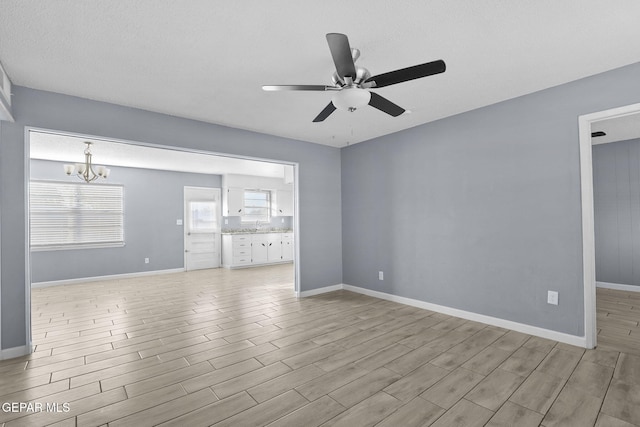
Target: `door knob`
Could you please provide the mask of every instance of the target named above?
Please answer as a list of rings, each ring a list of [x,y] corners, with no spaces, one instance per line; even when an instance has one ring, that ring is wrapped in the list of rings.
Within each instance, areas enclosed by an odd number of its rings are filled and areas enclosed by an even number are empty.
[[[187,253],[190,251],[188,250],[183,251],[186,253]]]

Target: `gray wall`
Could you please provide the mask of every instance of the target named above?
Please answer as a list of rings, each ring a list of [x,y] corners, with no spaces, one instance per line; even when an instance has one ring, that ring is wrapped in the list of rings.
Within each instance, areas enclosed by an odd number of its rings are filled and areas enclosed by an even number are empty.
[[[300,287],[303,291],[342,283],[341,222],[341,184],[340,151],[334,148],[251,132],[63,95],[14,86],[13,107],[15,123],[4,123],[0,129],[0,216],[3,220],[0,225],[2,308],[2,348],[6,349],[25,345],[26,330],[24,325],[26,296],[25,291],[25,231],[25,126],[30,126],[170,146],[272,159],[299,163],[299,207]]]
[[[221,180],[220,175],[211,175],[117,167],[111,167],[111,174],[107,182],[111,184],[123,184],[124,191],[125,220],[124,224],[125,246],[121,247],[72,250],[34,251],[31,255],[31,283],[79,278],[180,268],[184,266],[183,226],[176,225],[176,219],[183,219],[184,213],[184,186],[192,186],[220,188]],[[62,171],[62,163],[38,160],[31,160],[30,165],[31,179],[79,182],[75,176],[66,176]],[[150,264],[143,263],[146,257],[150,258]]]
[[[441,120],[342,149],[342,183],[343,277],[344,283],[579,336],[584,336],[584,325],[578,119],[579,115],[640,102],[640,63]],[[559,291],[559,306],[546,304],[547,289]],[[378,281],[378,270],[385,271],[385,281]]]
[[[640,139],[597,145],[593,146],[593,173],[595,238],[596,280],[602,282],[640,286]]]

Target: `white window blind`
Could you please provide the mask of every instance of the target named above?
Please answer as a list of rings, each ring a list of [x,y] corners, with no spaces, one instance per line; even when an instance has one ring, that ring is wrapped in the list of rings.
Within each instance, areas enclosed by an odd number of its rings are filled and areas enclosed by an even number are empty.
[[[30,181],[30,216],[31,248],[36,249],[69,248],[84,246],[100,247],[107,246],[124,246],[124,218],[123,185],[105,185],[44,181]]]
[[[244,190],[244,209],[241,221],[246,222],[270,222],[271,198],[271,192],[263,190]]]

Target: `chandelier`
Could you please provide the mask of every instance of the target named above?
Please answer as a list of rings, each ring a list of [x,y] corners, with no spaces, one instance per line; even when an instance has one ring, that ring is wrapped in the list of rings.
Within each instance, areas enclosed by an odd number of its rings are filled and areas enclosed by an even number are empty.
[[[79,179],[82,179],[88,183],[92,182],[99,178],[107,178],[111,170],[104,166],[96,166],[95,172],[92,163],[91,142],[84,142],[87,146],[84,151],[85,159],[85,163],[67,164],[64,165],[64,170],[67,175],[72,175],[75,171]]]

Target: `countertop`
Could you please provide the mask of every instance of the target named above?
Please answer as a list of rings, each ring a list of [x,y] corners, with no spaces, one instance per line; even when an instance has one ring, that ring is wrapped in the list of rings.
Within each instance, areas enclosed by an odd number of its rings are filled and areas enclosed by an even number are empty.
[[[284,233],[293,232],[293,229],[287,228],[262,228],[258,229],[254,228],[241,228],[239,229],[233,229],[221,230],[221,234],[256,234],[279,233]]]

